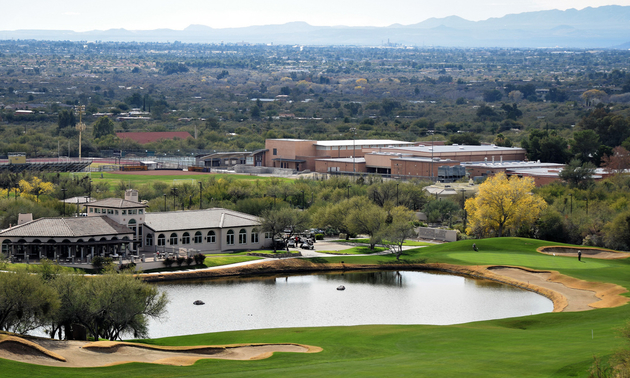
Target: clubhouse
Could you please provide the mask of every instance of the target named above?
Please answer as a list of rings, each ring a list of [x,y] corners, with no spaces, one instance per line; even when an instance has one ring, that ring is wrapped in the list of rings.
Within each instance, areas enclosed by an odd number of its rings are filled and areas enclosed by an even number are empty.
[[[32,220],[32,214],[21,215],[18,225],[5,230],[0,231],[0,241],[3,253],[16,261],[26,262],[43,258],[73,262],[88,262],[96,256],[104,256],[115,257],[160,252],[178,252],[182,249],[188,252],[201,253],[218,253],[245,250],[259,249],[271,245],[271,237],[259,231],[260,218],[248,214],[221,208],[214,208],[190,211],[177,211],[158,213],[147,213],[145,204],[139,201],[137,190],[130,189],[125,192],[125,199],[110,198],[85,204],[87,217],[57,218],[43,218]]]

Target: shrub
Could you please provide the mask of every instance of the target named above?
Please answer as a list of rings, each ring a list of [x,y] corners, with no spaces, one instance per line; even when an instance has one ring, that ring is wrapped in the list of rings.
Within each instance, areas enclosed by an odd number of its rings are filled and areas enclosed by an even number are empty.
[[[186,263],[189,267],[193,262],[194,261],[195,261],[193,257],[187,257],[186,259]]]
[[[167,267],[171,267],[175,261],[175,260],[169,257],[167,257],[163,262],[163,264]]]
[[[177,257],[176,262],[178,266],[181,266],[186,260],[186,258],[184,257]]]
[[[318,240],[323,240],[324,238],[324,234],[320,233],[316,234],[315,235],[315,239]]]
[[[201,265],[204,263],[206,256],[200,253],[193,256],[196,265]]]

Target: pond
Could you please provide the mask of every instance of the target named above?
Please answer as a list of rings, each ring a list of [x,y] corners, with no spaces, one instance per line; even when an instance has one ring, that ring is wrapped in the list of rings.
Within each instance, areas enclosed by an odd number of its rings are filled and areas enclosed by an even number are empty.
[[[535,293],[485,280],[481,280],[452,275],[412,271],[378,271],[307,275],[301,275],[162,283],[157,286],[169,295],[168,319],[162,321],[150,320],[149,333],[152,338],[213,332],[284,327],[310,327],[379,324],[419,324],[446,325],[551,312],[554,304],[547,298]],[[206,305],[193,305],[194,300],[202,300]],[[339,285],[345,286],[345,291],[336,290]]]

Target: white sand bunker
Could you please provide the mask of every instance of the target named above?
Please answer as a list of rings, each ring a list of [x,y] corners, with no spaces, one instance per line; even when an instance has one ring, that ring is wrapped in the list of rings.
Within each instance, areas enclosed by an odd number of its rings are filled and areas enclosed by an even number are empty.
[[[550,255],[568,256],[577,257],[579,252],[582,252],[582,257],[586,258],[609,259],[621,259],[630,257],[630,253],[611,250],[607,249],[590,247],[574,247],[564,246],[560,247],[554,246],[545,246],[537,249],[538,252]]]
[[[73,341],[61,341],[35,338],[30,341],[16,336],[0,335],[0,358],[41,365],[69,367],[96,367],[135,362],[153,363],[167,365],[186,366],[194,364],[198,360],[207,358],[237,360],[250,360],[268,358],[275,352],[314,353],[323,350],[318,347],[296,344],[243,344],[215,346],[168,347],[131,343],[103,341],[95,342]]]

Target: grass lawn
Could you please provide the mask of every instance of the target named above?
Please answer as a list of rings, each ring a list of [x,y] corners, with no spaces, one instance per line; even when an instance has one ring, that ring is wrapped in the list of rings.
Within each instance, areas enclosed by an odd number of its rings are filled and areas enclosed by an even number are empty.
[[[434,243],[422,242],[418,241],[406,240],[405,241],[402,246],[431,246],[436,244]],[[347,240],[343,239],[345,240],[333,240],[333,242],[342,243],[354,243],[365,244],[369,244],[369,239],[353,239]]]
[[[349,255],[364,254],[372,254],[388,250],[388,248],[382,247],[375,247],[373,250],[368,247],[370,246],[359,246],[348,249],[345,249],[337,251],[317,251],[321,253],[345,254]]]
[[[181,267],[174,264],[169,268],[165,266],[163,268],[146,270],[145,273],[162,272],[167,272],[184,270],[201,269],[205,268],[233,264],[242,262],[262,259],[261,257],[251,256],[246,256],[245,253],[242,254],[239,253],[235,254],[227,254],[207,255],[203,265],[191,265],[189,266],[184,263]]]
[[[630,307],[626,305],[618,308],[569,313],[552,313],[447,326],[401,325],[380,325],[310,328],[287,328],[206,334],[167,338],[147,341],[159,345],[201,345],[247,343],[290,342],[321,346],[324,352],[313,354],[277,353],[269,359],[246,361],[203,360],[189,367],[166,366],[135,363],[102,368],[52,368],[0,360],[1,376],[94,377],[124,376],[129,377],[197,377],[214,375],[224,377],[390,377],[586,377],[594,355],[607,356],[625,343],[618,335],[618,329],[628,321]],[[539,269],[554,269],[566,274],[587,280],[611,282],[630,288],[630,260],[597,260],[586,258],[583,264],[573,258],[544,255],[534,252],[538,246],[557,244],[534,240],[514,238],[475,240],[480,252],[472,251],[472,241],[462,241],[405,251],[401,257],[402,261],[422,261],[469,265],[481,264],[516,265]],[[312,259],[321,264],[338,261],[395,264],[394,255],[349,257],[345,256]]]

